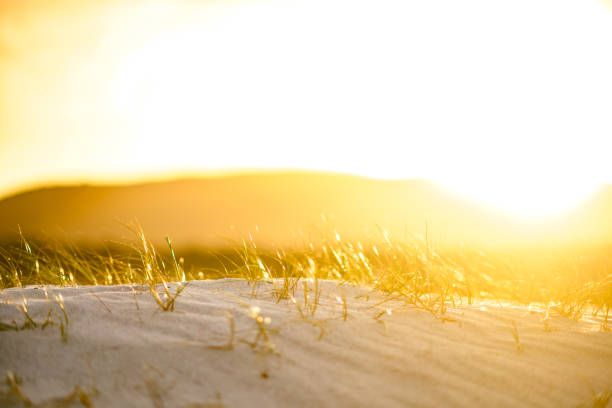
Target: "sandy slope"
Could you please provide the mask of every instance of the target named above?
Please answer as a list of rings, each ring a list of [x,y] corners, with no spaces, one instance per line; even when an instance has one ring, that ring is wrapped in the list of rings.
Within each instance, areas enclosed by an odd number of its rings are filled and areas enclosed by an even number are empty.
[[[175,312],[160,312],[150,295],[137,287],[121,286],[65,288],[46,287],[50,294],[63,296],[69,319],[67,343],[63,343],[57,326],[29,330],[0,332],[0,370],[13,372],[22,378],[21,389],[36,405],[53,406],[78,385],[89,393],[94,406],[214,407],[281,406],[501,406],[572,406],[592,400],[592,394],[612,386],[612,332],[602,332],[596,319],[577,322],[553,315],[551,332],[544,331],[543,313],[508,305],[464,306],[448,311],[448,317],[457,321],[440,321],[427,312],[391,305],[376,306],[378,299],[367,290],[324,281],[320,306],[310,322],[300,317],[296,305],[286,300],[276,304],[271,297],[270,284],[259,284],[255,298],[246,282],[241,280],[192,281],[177,302]],[[44,321],[48,309],[60,310],[46,301],[43,288],[7,289],[0,292],[0,322],[23,324],[24,317],[14,304],[28,298],[28,306],[36,321]],[[259,306],[260,316],[272,318],[267,327],[274,350],[262,340],[256,348],[246,343],[256,338],[257,325],[251,314],[251,306]],[[0,406],[22,406],[5,385],[1,385]],[[229,311],[235,319],[236,332],[233,350],[210,348],[227,344],[229,337]],[[510,321],[516,321],[523,352],[517,351]],[[346,294],[349,319],[343,320],[341,304],[336,297]],[[390,306],[394,311],[378,319],[373,318]],[[296,300],[303,304],[303,295]]]

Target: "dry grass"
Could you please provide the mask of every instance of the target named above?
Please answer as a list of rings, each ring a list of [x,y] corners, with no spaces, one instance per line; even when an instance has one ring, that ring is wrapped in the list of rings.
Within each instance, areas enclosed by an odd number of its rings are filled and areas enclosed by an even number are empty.
[[[129,226],[137,239],[123,246],[130,251],[119,253],[81,250],[70,244],[35,246],[22,236],[20,245],[0,249],[0,287],[22,286],[31,284],[82,285],[119,284],[139,284],[145,286],[161,310],[172,311],[187,281],[211,277],[236,277],[246,279],[251,285],[253,297],[258,285],[266,282],[272,285],[274,301],[292,300],[302,316],[315,316],[319,302],[320,292],[318,283],[320,279],[333,279],[368,286],[384,294],[386,301],[399,301],[426,310],[439,317],[444,315],[449,305],[471,303],[478,298],[514,301],[523,304],[542,303],[549,309],[575,320],[587,312],[604,315],[602,330],[609,330],[608,318],[612,300],[612,252],[609,245],[564,247],[516,248],[489,250],[458,245],[454,247],[437,247],[418,237],[408,240],[394,240],[384,231],[369,243],[343,241],[339,233],[331,229],[318,240],[293,249],[261,249],[251,238],[235,245],[235,256],[231,259],[221,252],[217,255],[225,264],[216,270],[185,270],[183,258],[177,258],[171,240],[167,239],[167,248],[164,253],[159,252],[138,226]],[[346,320],[346,301],[340,300],[343,307]],[[64,312],[64,327],[69,323]],[[272,278],[281,278],[280,284]],[[547,320],[544,328],[549,329]]]
[[[9,406],[13,406],[20,405],[26,407],[65,407],[74,406],[75,403],[81,406],[89,408],[93,407],[92,401],[92,397],[97,394],[97,390],[93,389],[85,390],[80,386],[76,385],[73,391],[63,396],[44,401],[37,403],[33,403],[31,399],[22,391],[21,387],[22,379],[10,370],[5,375],[5,379],[8,390],[0,392],[0,403]]]
[[[27,299],[23,298],[21,304],[15,304],[15,307],[23,314],[23,322],[20,326],[15,320],[9,323],[0,322],[0,331],[5,331],[9,330],[18,331],[29,330],[39,328],[43,330],[49,326],[57,325],[59,328],[61,338],[63,342],[67,342],[69,319],[63,302],[63,298],[61,294],[54,297],[55,302],[59,310],[59,312],[54,308],[46,290],[44,292],[47,299],[48,307],[48,311],[44,321],[36,321],[29,311]]]

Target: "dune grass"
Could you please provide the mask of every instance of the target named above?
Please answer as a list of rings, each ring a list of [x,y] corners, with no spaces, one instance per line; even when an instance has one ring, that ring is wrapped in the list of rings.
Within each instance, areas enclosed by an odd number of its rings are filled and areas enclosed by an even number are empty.
[[[23,298],[21,303],[15,305],[23,316],[23,322],[20,326],[14,319],[11,323],[0,322],[0,331],[18,331],[38,329],[44,330],[49,326],[58,326],[60,335],[63,342],[67,342],[69,319],[64,304],[63,298],[61,294],[54,297],[56,309],[53,305],[45,288],[44,292],[47,300],[48,308],[45,320],[41,321],[36,321],[31,315],[28,309],[28,303],[27,298]]]
[[[172,311],[182,291],[191,280],[225,277],[244,278],[251,284],[254,295],[256,285],[266,282],[272,285],[274,301],[291,300],[304,318],[316,316],[319,294],[319,279],[333,279],[352,284],[366,285],[384,294],[384,301],[400,301],[428,311],[438,317],[444,316],[447,306],[472,302],[476,299],[511,301],[526,305],[538,303],[565,316],[576,319],[587,312],[604,315],[603,330],[610,330],[608,318],[612,302],[612,247],[608,245],[577,245],[570,247],[511,248],[490,250],[459,245],[452,247],[437,247],[417,236],[409,240],[394,240],[385,232],[371,242],[351,242],[343,240],[338,232],[332,229],[322,234],[317,242],[307,242],[301,247],[272,249],[259,247],[252,238],[235,244],[231,258],[224,251],[214,255],[221,260],[222,268],[186,268],[184,259],[176,256],[171,239],[166,239],[167,248],[162,251],[157,249],[138,226],[131,226],[135,239],[122,245],[124,251],[88,251],[69,244],[32,244],[21,234],[20,244],[0,248],[0,287],[51,284],[63,286],[81,285],[136,284],[145,286],[161,310]],[[339,296],[346,320],[346,299]],[[68,318],[64,314],[63,325],[68,326]]]
[[[3,402],[20,403],[21,406],[28,407],[44,406],[59,407],[68,407],[75,403],[88,408],[93,407],[91,400],[97,393],[96,389],[83,390],[79,385],[75,386],[73,391],[63,396],[49,400],[39,404],[34,404],[30,398],[22,391],[20,386],[22,382],[21,378],[13,372],[9,371],[5,375],[5,382],[8,387],[8,391],[0,391],[0,397],[3,398]]]

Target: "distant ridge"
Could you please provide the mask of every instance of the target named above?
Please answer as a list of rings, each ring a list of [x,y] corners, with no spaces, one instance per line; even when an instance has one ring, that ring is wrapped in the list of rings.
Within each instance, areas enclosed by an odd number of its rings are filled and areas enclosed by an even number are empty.
[[[293,245],[317,235],[317,226],[328,230],[334,227],[346,238],[363,239],[376,234],[378,227],[386,229],[398,238],[415,233],[425,234],[427,225],[429,238],[442,244],[459,242],[494,244],[553,240],[560,241],[609,239],[612,235],[612,186],[604,187],[589,201],[565,216],[538,223],[528,223],[488,209],[444,190],[429,182],[421,180],[382,181],[347,175],[299,172],[265,172],[125,185],[84,185],[42,188],[13,195],[0,201],[0,242],[14,241],[18,224],[29,237],[66,237],[77,243],[97,243],[110,239],[130,239],[130,232],[120,224],[137,219],[151,238],[158,242],[168,235],[179,245],[225,246],[231,240],[238,240],[252,233],[262,245]],[[322,226],[322,214],[328,219],[328,226]]]

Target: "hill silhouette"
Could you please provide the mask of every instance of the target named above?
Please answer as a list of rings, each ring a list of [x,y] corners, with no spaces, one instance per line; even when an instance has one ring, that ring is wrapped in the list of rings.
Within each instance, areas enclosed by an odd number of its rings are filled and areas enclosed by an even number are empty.
[[[84,244],[131,238],[130,233],[121,223],[137,220],[152,239],[159,242],[169,235],[180,246],[222,247],[253,234],[260,245],[286,246],[304,242],[317,235],[318,228],[328,231],[336,228],[346,239],[364,239],[379,236],[378,229],[382,227],[398,238],[417,233],[441,244],[463,242],[480,244],[521,243],[539,241],[587,241],[607,239],[612,231],[612,187],[606,186],[580,207],[565,215],[539,222],[521,220],[487,208],[444,190],[432,183],[421,180],[377,180],[347,175],[320,173],[282,172],[196,178],[128,185],[85,185],[42,188],[13,195],[0,201],[0,242],[15,241],[18,224],[27,236],[37,238],[67,237],[74,242]]]

